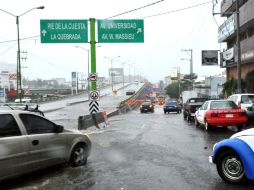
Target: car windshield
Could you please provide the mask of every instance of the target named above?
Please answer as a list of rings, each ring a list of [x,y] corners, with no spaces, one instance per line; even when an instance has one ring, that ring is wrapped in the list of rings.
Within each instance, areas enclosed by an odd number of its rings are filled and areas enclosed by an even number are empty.
[[[210,109],[212,110],[221,109],[219,110],[228,109],[236,109],[238,108],[236,104],[232,101],[213,101],[212,103],[211,101]]]

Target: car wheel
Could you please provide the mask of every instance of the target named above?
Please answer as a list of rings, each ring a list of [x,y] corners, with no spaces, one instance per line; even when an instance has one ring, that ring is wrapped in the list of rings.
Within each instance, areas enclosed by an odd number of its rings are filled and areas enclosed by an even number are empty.
[[[206,131],[210,131],[211,127],[208,123],[209,122],[205,121],[205,129]]]
[[[243,127],[243,126],[244,125],[240,124],[238,125],[237,126],[237,131],[242,131]]]
[[[191,121],[191,117],[189,116],[187,116],[187,121],[190,122]]]
[[[70,165],[73,167],[82,166],[80,165],[85,165],[87,162],[87,154],[86,145],[82,144],[79,144],[75,146],[72,152],[70,160]]]
[[[194,118],[195,126],[198,127],[200,125],[196,117]]]
[[[185,121],[187,118],[187,117],[183,112],[183,117]]]
[[[237,154],[233,151],[231,150],[229,150],[224,152],[220,155],[219,155],[216,166],[217,166],[217,170],[221,178],[227,182],[232,183],[241,183],[245,181],[246,181],[245,173],[243,165],[241,160]]]

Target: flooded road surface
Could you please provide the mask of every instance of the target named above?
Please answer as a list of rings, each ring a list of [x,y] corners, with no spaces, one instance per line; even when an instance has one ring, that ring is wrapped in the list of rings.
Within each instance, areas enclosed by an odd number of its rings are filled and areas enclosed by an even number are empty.
[[[91,155],[86,166],[75,168],[60,166],[37,172],[3,183],[4,188],[25,190],[30,189],[64,190],[71,189],[112,190],[166,190],[170,189],[193,190],[231,190],[254,189],[252,182],[246,185],[231,185],[224,182],[217,173],[216,166],[208,163],[208,156],[212,154],[212,150],[213,144],[236,133],[234,131],[221,129],[215,130],[208,133],[204,129],[195,127],[194,123],[189,123],[183,119],[182,114],[170,113],[172,114],[163,114],[162,107],[156,106],[155,113],[149,113],[141,114],[137,109],[127,114],[117,116],[110,118],[110,127],[101,130],[89,129],[87,132],[91,138],[93,144]]]

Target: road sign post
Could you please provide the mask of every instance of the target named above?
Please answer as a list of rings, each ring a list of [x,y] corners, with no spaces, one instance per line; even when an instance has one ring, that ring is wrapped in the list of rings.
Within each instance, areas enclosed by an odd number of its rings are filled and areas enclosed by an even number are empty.
[[[88,43],[88,21],[86,20],[40,20],[41,39],[41,43]]]
[[[101,43],[143,43],[144,41],[144,24],[143,20],[98,20],[98,42]]]

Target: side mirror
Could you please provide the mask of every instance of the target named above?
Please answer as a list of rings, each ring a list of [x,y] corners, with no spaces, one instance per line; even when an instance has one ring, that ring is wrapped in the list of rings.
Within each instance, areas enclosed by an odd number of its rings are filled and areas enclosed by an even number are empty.
[[[55,125],[54,127],[54,131],[55,133],[59,133],[63,132],[64,128],[63,126],[59,125]]]

